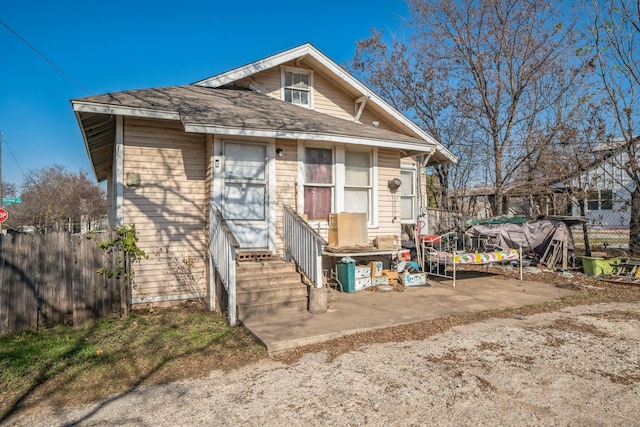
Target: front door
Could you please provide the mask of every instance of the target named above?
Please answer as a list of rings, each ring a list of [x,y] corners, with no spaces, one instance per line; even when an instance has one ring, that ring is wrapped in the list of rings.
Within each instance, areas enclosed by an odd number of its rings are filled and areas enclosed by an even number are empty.
[[[226,220],[242,249],[264,250],[269,248],[268,199],[268,190],[267,145],[229,142],[224,143],[224,179],[221,204],[223,216]]]

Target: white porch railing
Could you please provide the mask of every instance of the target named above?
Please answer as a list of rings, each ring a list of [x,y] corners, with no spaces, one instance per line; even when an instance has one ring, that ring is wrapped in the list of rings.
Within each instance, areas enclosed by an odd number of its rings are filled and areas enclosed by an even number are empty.
[[[288,205],[284,205],[284,234],[285,256],[288,261],[291,257],[295,261],[299,268],[313,284],[314,288],[323,288],[322,261],[322,249],[328,243],[308,225],[306,221],[301,217]]]
[[[236,250],[240,247],[238,243],[219,210],[211,203],[210,210],[209,251],[210,275],[210,309],[215,310],[216,282],[216,272],[227,292],[228,298],[228,310],[229,322],[231,326],[235,326],[237,321],[236,306]]]

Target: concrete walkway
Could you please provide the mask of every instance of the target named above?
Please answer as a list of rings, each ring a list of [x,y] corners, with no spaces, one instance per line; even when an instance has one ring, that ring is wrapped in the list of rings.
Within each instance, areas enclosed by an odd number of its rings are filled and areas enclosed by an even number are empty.
[[[375,292],[366,290],[350,293],[332,292],[329,296],[330,301],[328,311],[322,314],[300,313],[282,313],[275,318],[271,316],[259,316],[243,320],[244,324],[267,349],[270,355],[301,346],[325,341],[345,335],[452,315],[495,309],[516,308],[526,305],[552,301],[575,292],[539,282],[521,281],[488,274],[476,273],[466,273],[459,276],[454,289],[451,285],[452,281],[444,279],[429,280],[430,286],[408,287],[403,291]]]

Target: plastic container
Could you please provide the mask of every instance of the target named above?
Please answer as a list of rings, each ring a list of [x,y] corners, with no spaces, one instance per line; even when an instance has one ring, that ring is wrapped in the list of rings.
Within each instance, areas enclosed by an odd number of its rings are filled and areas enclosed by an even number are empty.
[[[611,274],[614,270],[614,266],[620,264],[621,260],[618,258],[610,258],[592,257],[584,256],[582,258],[583,272],[588,275],[598,276]]]
[[[343,261],[341,260],[336,262],[337,266],[338,279],[341,283],[343,292],[351,293],[355,292],[355,261]]]

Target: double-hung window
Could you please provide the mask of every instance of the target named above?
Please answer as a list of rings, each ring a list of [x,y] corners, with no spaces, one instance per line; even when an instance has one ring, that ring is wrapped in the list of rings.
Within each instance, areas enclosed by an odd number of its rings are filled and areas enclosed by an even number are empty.
[[[312,71],[289,67],[283,67],[282,72],[282,100],[294,104],[303,106],[309,108],[313,108],[312,99],[313,77]]]
[[[345,152],[345,176],[344,199],[344,212],[366,213],[371,219],[372,211],[372,200],[371,153],[362,151],[346,151]]]
[[[414,168],[404,167],[401,171],[401,184],[400,188],[401,208],[401,221],[404,223],[415,223],[417,217],[416,212],[417,203],[416,184],[416,171]]]
[[[307,215],[309,220],[328,220],[329,216],[332,211],[332,203],[334,196],[333,150],[322,148],[305,148],[305,159],[304,172],[305,176],[304,193],[304,213]]]
[[[377,200],[376,192],[377,166],[377,151],[350,150],[337,146],[328,148],[306,147],[300,143],[298,147],[301,161],[298,169],[300,184],[298,200],[309,221],[328,221],[331,213],[341,212],[356,213],[366,213],[371,227],[377,226],[377,214],[375,208]]]

